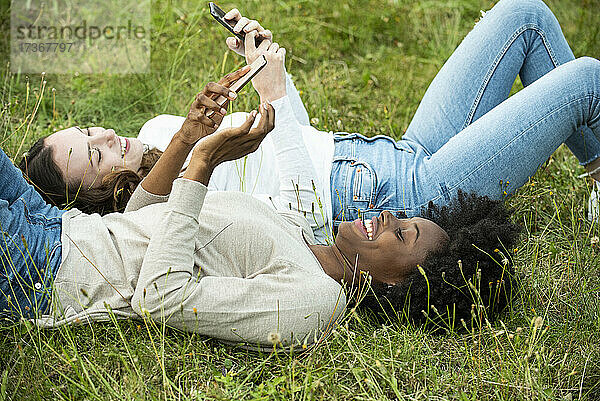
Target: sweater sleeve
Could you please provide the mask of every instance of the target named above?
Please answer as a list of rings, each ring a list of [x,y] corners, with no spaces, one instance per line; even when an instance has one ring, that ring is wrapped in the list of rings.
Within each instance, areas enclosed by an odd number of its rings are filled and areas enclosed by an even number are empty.
[[[303,139],[302,132],[302,127],[295,118],[289,97],[285,96],[271,103],[275,110],[275,127],[270,134],[274,146],[280,182],[278,195],[272,197],[264,194],[256,194],[255,197],[272,206],[278,211],[297,211],[305,216],[313,231],[321,229],[326,225],[326,217],[319,212],[319,202],[323,197],[323,184],[319,179]]]
[[[159,195],[153,194],[145,190],[142,186],[140,182],[134,191],[127,204],[125,210],[125,212],[135,211],[144,207],[151,204],[165,202],[169,199],[169,195]]]
[[[297,121],[301,125],[310,125],[309,117],[304,105],[289,73],[286,73],[286,91],[293,111]]]
[[[269,337],[271,332],[286,347],[298,341],[310,344],[319,339],[342,312],[346,298],[340,298],[339,289],[328,277],[317,277],[306,274],[301,267],[282,260],[274,270],[268,270],[251,278],[214,276],[194,274],[194,253],[203,251],[195,249],[200,213],[208,189],[198,182],[179,178],[174,183],[167,209],[150,240],[131,302],[133,310],[141,316],[188,331],[193,331],[229,342],[243,342],[261,347],[272,347]],[[241,245],[232,243],[232,247]]]

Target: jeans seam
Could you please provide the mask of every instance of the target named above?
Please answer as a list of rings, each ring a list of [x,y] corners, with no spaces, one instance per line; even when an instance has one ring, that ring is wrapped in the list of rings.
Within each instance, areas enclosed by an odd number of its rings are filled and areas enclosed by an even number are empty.
[[[508,50],[521,35],[528,30],[532,30],[538,33],[555,69],[558,65],[555,55],[548,41],[547,40],[545,32],[535,23],[529,23],[520,27],[506,43],[501,50],[494,61],[479,90],[469,113],[463,125],[462,129],[466,128],[467,126],[471,124],[475,113],[479,105],[484,92],[492,76],[496,70],[500,62]]]
[[[41,226],[45,231],[54,230],[61,228],[60,221],[61,223],[62,216],[48,218],[44,215],[39,213],[30,213],[25,201],[22,197],[18,199],[22,201],[24,210],[24,216],[28,224],[35,226]],[[43,219],[39,218],[40,214]],[[32,217],[35,217],[36,222]]]
[[[524,135],[537,126],[543,121],[557,112],[571,105],[571,104],[587,98],[594,98],[599,99],[593,94],[587,94],[579,98],[574,99],[549,113],[535,122],[524,130],[517,136],[513,138],[504,146],[500,149],[493,155],[483,162],[478,166],[472,170],[469,174],[464,177],[456,184],[451,187],[448,191],[452,191],[458,187],[472,175],[492,160],[497,157],[497,155],[507,148],[514,142]]]

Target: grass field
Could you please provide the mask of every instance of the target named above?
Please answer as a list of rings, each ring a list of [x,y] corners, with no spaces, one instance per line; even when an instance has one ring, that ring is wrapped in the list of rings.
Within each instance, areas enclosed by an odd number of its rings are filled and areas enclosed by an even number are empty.
[[[514,219],[524,227],[521,243],[513,254],[521,288],[511,307],[494,326],[472,324],[470,330],[435,336],[403,322],[378,327],[360,314],[348,312],[348,318],[321,347],[305,355],[257,354],[192,334],[130,321],[41,330],[26,322],[0,326],[0,400],[188,400],[219,399],[339,400],[436,399],[479,400],[491,399],[600,400],[600,227],[585,220],[583,206],[590,190],[589,182],[576,177],[584,171],[565,147],[560,148],[526,186],[507,202],[515,208]],[[389,135],[400,139],[428,85],[439,68],[473,26],[480,13],[494,5],[490,0],[303,0],[247,1],[238,3],[222,2],[222,8],[239,7],[245,15],[256,17],[275,33],[276,40],[288,49],[287,68],[293,74],[314,125],[321,129]],[[112,127],[119,133],[135,136],[143,123],[159,113],[185,114],[192,97],[208,82],[241,65],[242,59],[226,51],[224,30],[210,20],[205,2],[153,0],[151,73],[134,75],[46,75],[44,85],[41,76],[7,74],[9,9],[7,0],[0,0],[0,89],[0,129],[3,149],[12,157],[25,151],[38,137],[72,125]],[[546,0],[559,19],[576,56],[600,57],[600,0]],[[247,88],[232,109],[247,111],[258,105],[258,96]]]

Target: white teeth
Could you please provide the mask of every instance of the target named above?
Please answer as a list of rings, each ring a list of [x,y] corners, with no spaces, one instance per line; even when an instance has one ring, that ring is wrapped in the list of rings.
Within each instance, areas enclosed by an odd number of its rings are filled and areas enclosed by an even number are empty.
[[[369,240],[373,240],[373,224],[371,220],[365,220],[363,223],[367,232],[367,235]]]
[[[119,137],[121,149],[121,154],[122,158],[124,157],[126,149],[126,142],[124,138],[120,137]]]

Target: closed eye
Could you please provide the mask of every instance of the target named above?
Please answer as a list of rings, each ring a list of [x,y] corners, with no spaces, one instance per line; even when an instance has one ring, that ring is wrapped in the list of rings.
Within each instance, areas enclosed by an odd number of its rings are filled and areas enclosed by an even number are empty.
[[[102,155],[101,151],[97,148],[93,148],[93,150],[97,152],[98,156],[97,164],[99,165],[99,164],[102,159]]]

